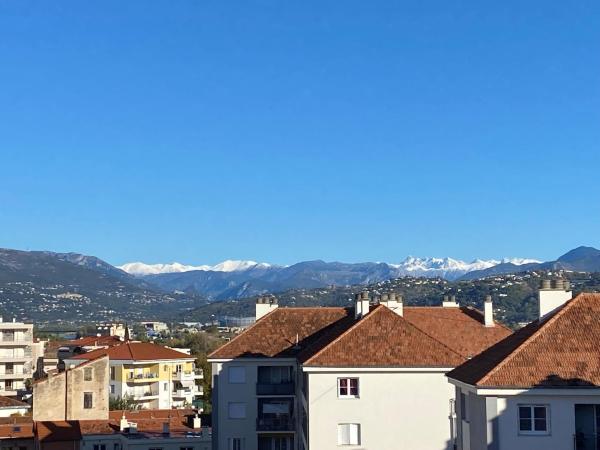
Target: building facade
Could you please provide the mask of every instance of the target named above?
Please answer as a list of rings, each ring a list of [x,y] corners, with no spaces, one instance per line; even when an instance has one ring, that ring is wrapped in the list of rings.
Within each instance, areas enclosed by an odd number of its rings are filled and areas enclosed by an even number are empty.
[[[196,383],[203,378],[202,370],[195,367],[195,358],[187,354],[172,349],[149,343],[133,342],[128,342],[109,348],[96,350],[69,358],[64,360],[67,367],[79,364],[102,355],[108,355],[110,375],[107,385],[111,398],[127,398],[137,404],[144,409],[160,409],[181,408],[192,405],[193,401],[203,395],[202,386]]]
[[[457,416],[457,449],[462,450],[531,450],[554,449],[597,450],[600,446],[600,351],[598,345],[600,337],[600,294],[581,294],[572,300],[569,286],[557,279],[552,286],[546,280],[539,294],[540,318],[449,373],[448,378],[455,388]]]
[[[453,390],[446,381],[445,373],[509,334],[509,330],[475,310],[460,307],[454,302],[447,301],[444,307],[405,307],[401,299],[393,294],[381,296],[371,306],[369,296],[364,293],[358,297],[354,308],[278,308],[273,300],[260,299],[257,303],[257,323],[209,356],[213,368],[213,449],[244,450],[316,450],[337,448],[343,446],[379,449],[452,449],[454,444]]]
[[[0,395],[7,396],[13,396],[17,395],[17,391],[25,389],[25,381],[32,378],[34,367],[34,356],[32,351],[33,343],[33,324],[27,324],[15,321],[11,322],[4,322],[0,317]]]

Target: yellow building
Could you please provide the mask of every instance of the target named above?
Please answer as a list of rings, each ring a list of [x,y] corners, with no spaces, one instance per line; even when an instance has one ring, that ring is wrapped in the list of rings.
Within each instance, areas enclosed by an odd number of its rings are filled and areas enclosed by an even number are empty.
[[[194,400],[202,395],[202,387],[195,382],[203,377],[201,369],[196,369],[194,362],[195,358],[189,355],[173,349],[149,343],[133,342],[126,342],[120,345],[83,354],[65,360],[66,366],[77,365],[88,360],[94,359],[102,355],[108,355],[110,368],[109,387],[111,398],[129,398],[145,409],[160,409],[181,408],[185,406],[191,406]]]

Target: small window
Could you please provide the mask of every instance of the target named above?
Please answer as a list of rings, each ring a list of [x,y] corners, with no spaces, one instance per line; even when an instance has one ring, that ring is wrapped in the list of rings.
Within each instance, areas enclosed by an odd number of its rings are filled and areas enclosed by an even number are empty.
[[[93,393],[91,392],[84,392],[84,406],[83,404],[84,409],[92,409],[93,407]]]
[[[84,368],[84,381],[92,381],[92,369],[91,367],[88,367]]]
[[[360,445],[360,424],[338,424],[338,445]]]
[[[468,408],[467,396],[466,394],[461,392],[460,396],[460,400],[461,416],[462,420],[466,422],[469,422]]]
[[[519,421],[519,434],[532,434],[545,435],[549,434],[549,407],[546,405],[519,405],[518,409]]]
[[[115,380],[116,378],[116,369],[113,365],[113,367],[110,367],[110,378],[111,380]]]
[[[180,450],[194,450],[193,447],[180,447]]]
[[[236,402],[230,402],[228,405],[228,415],[230,419],[246,419],[246,403]]]
[[[229,450],[242,450],[242,439],[240,438],[233,438],[229,439]]]
[[[163,391],[168,391],[169,389],[169,384],[168,382],[164,382],[163,385]]]
[[[93,450],[106,450],[106,445],[104,444],[94,444],[93,446]]]
[[[110,386],[110,394],[115,394],[115,386],[116,385],[112,384]]]
[[[359,378],[338,378],[338,397],[343,398],[358,398],[359,394]]]
[[[228,368],[228,380],[230,384],[242,384],[246,382],[246,372],[245,367],[241,366],[232,366]]]

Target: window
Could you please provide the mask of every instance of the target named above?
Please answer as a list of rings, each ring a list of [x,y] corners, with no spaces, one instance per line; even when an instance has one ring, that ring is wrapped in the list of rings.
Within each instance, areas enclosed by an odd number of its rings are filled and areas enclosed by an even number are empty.
[[[152,447],[147,450],[163,450],[163,448],[161,447]]]
[[[13,386],[13,381],[11,380],[6,380],[5,383],[5,390],[12,390]]]
[[[93,446],[93,450],[106,450],[106,445],[104,444],[94,444]]]
[[[230,419],[242,419],[246,418],[246,403],[236,402],[230,402],[228,405],[228,415]]]
[[[358,378],[338,378],[338,397],[343,398],[357,398],[359,395],[359,382]]]
[[[84,397],[83,408],[86,409],[92,409],[93,405],[93,393],[91,392],[84,392]]]
[[[242,439],[240,438],[230,438],[229,441],[229,450],[242,450]]]
[[[193,447],[180,447],[180,450],[194,450]]]
[[[241,384],[246,382],[246,372],[245,367],[239,366],[232,366],[228,368],[228,380],[230,384]]]
[[[88,367],[84,368],[84,381],[92,381],[92,369],[91,367]]]
[[[338,445],[360,445],[360,424],[338,424]]]
[[[460,409],[462,421],[469,422],[468,409],[468,405],[467,398],[466,394],[461,392],[460,397],[460,405],[461,411]]]
[[[110,392],[111,394],[115,394],[115,386],[116,385],[112,384],[110,386]]]
[[[115,380],[116,378],[116,369],[113,365],[113,367],[110,367],[110,378],[111,380]]]
[[[163,382],[163,391],[168,391],[169,389],[169,383],[167,382]]]
[[[519,425],[519,434],[536,434],[545,435],[549,434],[549,407],[545,405],[518,405]]]

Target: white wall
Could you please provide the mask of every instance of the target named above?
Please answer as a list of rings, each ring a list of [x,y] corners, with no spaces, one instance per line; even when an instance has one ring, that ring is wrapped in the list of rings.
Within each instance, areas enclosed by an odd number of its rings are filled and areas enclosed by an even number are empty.
[[[450,400],[454,398],[454,387],[449,384],[443,373],[372,372],[350,373],[310,373],[308,401],[309,411],[309,450],[338,449],[337,440],[337,424],[342,423],[359,423],[361,427],[361,445],[355,448],[374,450],[445,450],[452,449],[449,413]],[[360,399],[339,399],[337,393],[337,381],[338,377],[359,377]]]

